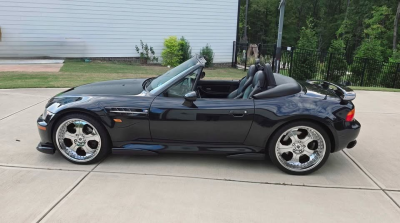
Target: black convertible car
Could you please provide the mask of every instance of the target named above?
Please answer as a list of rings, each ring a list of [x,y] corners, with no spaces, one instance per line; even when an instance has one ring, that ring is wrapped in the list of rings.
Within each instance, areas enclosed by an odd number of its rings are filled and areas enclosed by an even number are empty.
[[[252,65],[244,78],[239,81],[213,80],[203,80],[206,59],[196,56],[156,78],[116,80],[89,84],[70,89],[55,96],[47,103],[45,111],[37,120],[41,141],[37,148],[41,152],[52,154],[57,150],[69,161],[79,164],[96,163],[108,154],[130,154],[155,155],[166,152],[223,154],[231,158],[246,159],[263,159],[268,156],[276,166],[289,174],[305,174],[315,171],[325,163],[330,153],[354,147],[360,130],[360,123],[354,119],[354,106],[352,102],[356,95],[350,88],[324,81],[313,81],[299,82],[289,77],[273,72],[270,65]]]

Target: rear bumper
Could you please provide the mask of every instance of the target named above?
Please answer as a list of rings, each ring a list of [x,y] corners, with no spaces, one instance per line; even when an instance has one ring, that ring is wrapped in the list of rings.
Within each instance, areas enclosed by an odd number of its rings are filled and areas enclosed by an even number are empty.
[[[336,123],[335,127],[337,132],[337,144],[336,144],[334,152],[336,152],[342,150],[346,148],[352,148],[356,145],[356,140],[360,132],[361,125],[360,124],[357,120],[355,120],[351,122],[346,122]]]

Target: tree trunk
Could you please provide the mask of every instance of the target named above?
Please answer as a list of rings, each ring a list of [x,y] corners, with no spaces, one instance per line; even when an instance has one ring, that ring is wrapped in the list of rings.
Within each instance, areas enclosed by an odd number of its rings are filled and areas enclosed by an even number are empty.
[[[347,0],[347,5],[346,9],[345,20],[347,20],[348,13],[350,1],[351,0]]]
[[[394,26],[393,39],[393,51],[396,51],[397,49],[397,38],[398,26],[398,22],[400,15],[400,3],[399,1],[396,14],[394,22]]]

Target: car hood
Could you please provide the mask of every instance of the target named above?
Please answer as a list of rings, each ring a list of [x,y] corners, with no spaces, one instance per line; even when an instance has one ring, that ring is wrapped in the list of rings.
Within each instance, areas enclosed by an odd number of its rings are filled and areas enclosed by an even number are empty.
[[[140,94],[143,90],[142,84],[146,79],[120,79],[122,80],[117,80],[98,82],[84,85],[72,88],[56,96],[68,96],[91,95],[135,95]]]

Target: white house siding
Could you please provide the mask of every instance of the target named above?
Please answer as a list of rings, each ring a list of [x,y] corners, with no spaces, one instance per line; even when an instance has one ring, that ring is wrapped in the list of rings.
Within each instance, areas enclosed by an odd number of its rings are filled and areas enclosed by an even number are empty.
[[[2,33],[2,40],[0,44],[0,57],[40,57],[44,56],[53,57],[136,57],[135,45],[138,45],[141,39],[153,47],[159,57],[163,48],[163,40],[170,36],[184,37],[190,41],[192,48],[192,53],[198,53],[203,45],[210,44],[215,54],[215,63],[230,62],[232,57],[232,44],[236,36],[237,14],[238,0],[0,0],[0,25]]]

